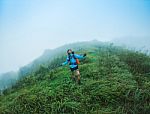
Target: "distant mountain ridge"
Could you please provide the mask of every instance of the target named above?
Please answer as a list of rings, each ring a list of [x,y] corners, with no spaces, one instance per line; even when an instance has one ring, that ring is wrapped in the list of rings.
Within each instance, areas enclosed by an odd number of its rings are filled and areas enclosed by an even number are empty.
[[[8,73],[1,74],[0,79],[0,90],[6,89],[7,88],[11,85],[15,84],[16,80],[17,82],[18,77],[18,73],[16,72],[10,71],[12,72],[6,72]]]
[[[117,38],[111,41],[114,43],[118,45],[122,45],[130,48],[139,50],[144,51],[148,50],[149,52],[150,50],[150,37],[123,37],[121,38]]]

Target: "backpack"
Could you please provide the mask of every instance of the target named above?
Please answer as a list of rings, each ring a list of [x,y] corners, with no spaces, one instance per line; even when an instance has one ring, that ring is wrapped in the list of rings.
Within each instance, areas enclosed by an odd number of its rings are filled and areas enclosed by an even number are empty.
[[[80,64],[79,59],[75,57],[74,53],[71,53],[74,55],[72,57],[76,60],[76,63],[77,65]],[[69,60],[67,61],[70,61],[71,57],[71,56],[69,56]],[[71,63],[70,62],[70,64],[71,64]]]

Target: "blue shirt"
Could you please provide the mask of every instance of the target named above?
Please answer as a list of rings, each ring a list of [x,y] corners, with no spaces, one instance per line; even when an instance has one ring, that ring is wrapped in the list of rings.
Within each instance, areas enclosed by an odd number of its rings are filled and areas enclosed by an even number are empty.
[[[72,63],[72,64],[70,64],[70,68],[75,68],[77,66],[77,64],[73,64],[73,63],[76,63],[76,59],[75,58],[77,58],[77,59],[83,59],[84,58],[83,56],[77,54],[74,54],[74,57],[73,57],[73,54],[70,54],[70,61],[69,61],[69,56],[68,55],[66,61],[64,63],[62,63],[62,65],[65,65],[69,63]],[[74,57],[76,57],[74,58]]]

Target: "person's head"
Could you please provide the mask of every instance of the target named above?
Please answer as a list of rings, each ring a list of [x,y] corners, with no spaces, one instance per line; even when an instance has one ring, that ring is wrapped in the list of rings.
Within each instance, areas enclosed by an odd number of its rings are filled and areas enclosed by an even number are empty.
[[[70,50],[69,48],[67,51],[67,54],[71,54],[72,52],[71,48]]]

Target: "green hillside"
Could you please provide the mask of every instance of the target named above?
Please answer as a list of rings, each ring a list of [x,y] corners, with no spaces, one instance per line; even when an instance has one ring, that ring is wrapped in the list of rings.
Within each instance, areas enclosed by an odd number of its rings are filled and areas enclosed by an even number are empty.
[[[51,61],[48,65],[44,65],[34,72],[29,74],[20,80],[11,88],[6,89],[0,97],[0,114],[149,114],[150,112],[150,56],[139,52],[132,51],[118,47],[111,45],[95,45],[89,47],[87,46],[81,49],[75,49],[78,54],[88,53],[86,59],[81,60],[79,67],[81,75],[82,84],[80,85],[74,82],[70,78],[70,71],[68,66],[62,67],[57,67],[60,63],[64,61],[65,59],[64,55],[59,56]]]

